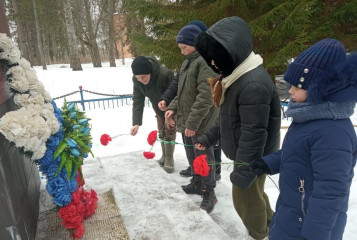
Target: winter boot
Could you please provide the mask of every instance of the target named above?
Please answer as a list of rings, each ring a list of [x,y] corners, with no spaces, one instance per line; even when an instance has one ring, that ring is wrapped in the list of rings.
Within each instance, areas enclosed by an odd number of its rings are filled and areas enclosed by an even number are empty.
[[[161,167],[163,167],[165,162],[165,143],[161,142],[162,154],[161,158],[157,161]]]
[[[203,199],[201,203],[200,208],[204,210],[208,213],[212,212],[212,209],[213,211],[215,205],[218,201],[216,197],[214,189],[208,189],[204,188],[202,191],[202,197]]]
[[[175,147],[175,145],[173,144],[165,144],[165,155],[164,170],[168,173],[172,173],[174,170],[174,160],[173,155]]]
[[[182,188],[186,194],[195,194],[202,195],[202,182],[194,177],[190,180],[190,184],[182,186]]]
[[[180,171],[179,174],[182,176],[187,177],[191,177],[192,176],[191,171],[191,166],[188,166],[188,168]]]

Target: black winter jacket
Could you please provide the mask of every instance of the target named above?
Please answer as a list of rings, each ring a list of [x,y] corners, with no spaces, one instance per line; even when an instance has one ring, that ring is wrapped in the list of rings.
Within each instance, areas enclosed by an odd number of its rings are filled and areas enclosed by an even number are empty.
[[[229,86],[225,93],[225,100],[220,106],[219,120],[202,136],[197,140],[205,146],[211,146],[216,143],[220,136],[222,149],[228,158],[237,162],[241,161],[249,163],[255,160],[260,159],[265,155],[275,152],[279,149],[280,141],[280,125],[281,119],[280,100],[276,89],[272,80],[262,65],[261,65],[242,75]],[[222,69],[223,76],[228,76],[249,56],[252,51],[252,37],[249,29],[243,21],[237,17],[232,17],[219,22],[215,24],[206,32],[200,34],[195,43],[196,50],[200,53],[211,67],[216,68],[210,64],[213,59],[221,71]],[[237,171],[248,171],[247,168],[238,168]]]
[[[165,91],[161,96],[159,99],[159,101],[164,100],[166,102],[166,106],[170,106],[169,105],[173,99],[177,96],[178,86],[179,73],[178,75],[177,73],[167,89]]]
[[[171,82],[174,76],[173,72],[167,68],[163,66],[161,66],[155,57],[147,57],[150,62],[152,66],[152,72],[150,81],[146,86],[137,80],[135,76],[132,77],[133,85],[133,117],[132,121],[133,126],[139,124],[137,125],[142,125],[142,120],[144,108],[145,101],[145,97],[148,97],[156,114],[164,118],[164,113],[158,107],[159,99],[163,92],[167,89]]]

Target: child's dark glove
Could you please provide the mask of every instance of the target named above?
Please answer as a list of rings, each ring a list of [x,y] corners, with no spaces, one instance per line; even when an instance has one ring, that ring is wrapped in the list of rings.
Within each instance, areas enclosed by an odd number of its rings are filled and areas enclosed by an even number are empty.
[[[266,163],[263,160],[259,159],[260,160],[253,161],[250,165],[250,170],[255,176],[260,177],[264,174],[270,174],[270,170]]]

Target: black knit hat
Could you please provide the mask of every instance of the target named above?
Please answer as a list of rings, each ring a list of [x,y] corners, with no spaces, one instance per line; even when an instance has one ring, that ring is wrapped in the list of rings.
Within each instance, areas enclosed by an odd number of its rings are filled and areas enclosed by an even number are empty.
[[[181,43],[184,44],[191,46],[194,46],[194,42],[195,38],[201,31],[201,30],[198,26],[191,24],[189,25],[187,25],[180,30],[177,36],[176,41],[177,44]]]
[[[152,68],[151,64],[148,59],[144,56],[139,56],[135,58],[131,65],[132,71],[134,75],[144,75],[149,74],[152,72]]]

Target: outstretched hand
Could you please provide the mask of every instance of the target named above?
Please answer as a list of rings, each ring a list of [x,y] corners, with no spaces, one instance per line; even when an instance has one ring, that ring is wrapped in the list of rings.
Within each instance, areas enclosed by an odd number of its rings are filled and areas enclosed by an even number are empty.
[[[139,127],[139,125],[135,125],[131,128],[130,133],[133,137],[134,136],[137,134]]]

